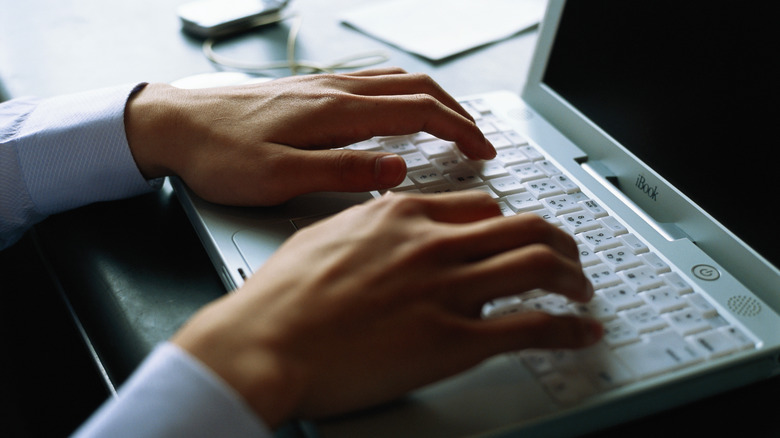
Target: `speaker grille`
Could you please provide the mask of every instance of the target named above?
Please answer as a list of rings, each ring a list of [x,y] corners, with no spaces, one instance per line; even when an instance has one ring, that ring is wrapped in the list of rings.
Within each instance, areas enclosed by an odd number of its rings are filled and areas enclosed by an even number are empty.
[[[736,314],[742,316],[752,317],[758,315],[762,309],[760,302],[753,298],[748,296],[738,295],[739,296],[734,296],[728,299],[727,304],[730,310]]]

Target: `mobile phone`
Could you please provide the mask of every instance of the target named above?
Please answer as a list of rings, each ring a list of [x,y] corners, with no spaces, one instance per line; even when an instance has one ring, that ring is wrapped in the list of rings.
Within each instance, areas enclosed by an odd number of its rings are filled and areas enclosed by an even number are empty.
[[[196,0],[182,5],[178,8],[177,13],[181,21],[184,30],[199,37],[221,37],[240,32],[259,26],[279,21],[282,10],[286,7],[289,0]]]

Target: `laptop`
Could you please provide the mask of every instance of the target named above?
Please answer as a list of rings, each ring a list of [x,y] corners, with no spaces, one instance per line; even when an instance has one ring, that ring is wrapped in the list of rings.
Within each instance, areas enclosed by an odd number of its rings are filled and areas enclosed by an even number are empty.
[[[541,292],[498,300],[484,306],[485,318],[528,309],[583,312],[603,319],[607,333],[601,344],[582,351],[526,351],[501,355],[455,377],[430,385],[386,406],[304,425],[307,433],[317,437],[574,436],[604,428],[776,375],[780,372],[780,266],[772,197],[764,191],[773,185],[776,162],[770,159],[773,123],[764,123],[772,113],[768,91],[777,77],[768,66],[776,45],[769,13],[754,5],[738,8],[715,7],[685,2],[628,2],[617,0],[551,0],[539,30],[538,44],[522,95],[501,91],[463,97],[462,101],[498,146],[500,163],[468,163],[448,145],[427,135],[373,139],[353,147],[399,151],[410,166],[409,177],[397,190],[436,192],[464,188],[485,190],[494,195],[506,213],[535,212],[572,233],[581,247],[586,272],[597,287],[597,305],[581,308]],[[174,178],[174,188],[228,289],[237,288],[295,229],[380,194],[319,193],[301,197],[277,208],[248,209],[219,207],[200,200]]]

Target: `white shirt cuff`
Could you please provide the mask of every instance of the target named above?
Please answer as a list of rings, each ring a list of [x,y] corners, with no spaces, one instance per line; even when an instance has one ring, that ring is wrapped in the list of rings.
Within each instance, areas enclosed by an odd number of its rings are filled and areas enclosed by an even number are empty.
[[[239,394],[208,368],[176,345],[169,342],[159,345],[120,390],[117,398],[107,401],[74,435],[79,438],[96,437],[187,437],[191,438],[223,436],[237,438],[244,437],[261,438],[274,436],[261,419],[255,415]]]

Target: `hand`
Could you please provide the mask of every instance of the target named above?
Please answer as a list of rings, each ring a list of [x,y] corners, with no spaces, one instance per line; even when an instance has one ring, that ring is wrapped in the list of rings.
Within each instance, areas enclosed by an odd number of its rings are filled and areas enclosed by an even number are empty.
[[[161,84],[149,85],[130,100],[125,117],[129,144],[141,172],[148,178],[178,174],[199,196],[214,202],[237,205],[269,205],[279,203],[300,194],[313,191],[365,191],[392,187],[401,182],[405,174],[405,162],[395,154],[326,149],[341,147],[379,135],[400,135],[425,131],[443,139],[454,141],[467,156],[476,159],[489,159],[495,155],[495,151],[463,108],[427,76],[407,73],[397,69],[379,69],[339,75],[318,75],[286,78],[255,85],[192,90],[183,90]]]
[[[418,387],[462,371],[497,353],[528,348],[571,348],[587,346],[601,337],[601,325],[589,319],[530,312],[486,320],[479,317],[484,302],[541,287],[579,301],[589,301],[594,291],[582,271],[575,243],[568,235],[533,214],[502,218],[495,202],[482,192],[468,192],[446,195],[388,195],[352,209],[300,231],[284,244],[240,290],[201,310],[172,340],[206,364],[236,389],[271,427],[291,417],[318,417],[341,413],[387,401]]]

